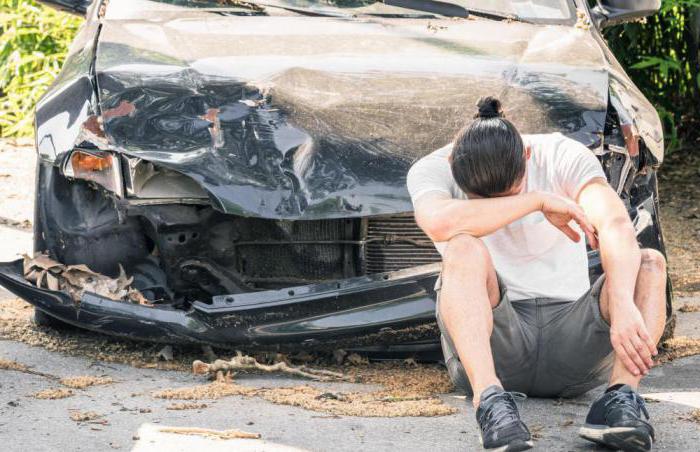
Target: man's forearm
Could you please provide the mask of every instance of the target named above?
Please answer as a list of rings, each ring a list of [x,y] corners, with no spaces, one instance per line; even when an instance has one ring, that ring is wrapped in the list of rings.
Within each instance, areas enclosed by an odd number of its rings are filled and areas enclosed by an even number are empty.
[[[617,217],[610,220],[599,228],[598,233],[601,261],[607,280],[608,295],[611,302],[611,309],[614,309],[616,304],[625,303],[633,304],[634,291],[641,260],[641,254],[634,228],[628,218]]]
[[[417,221],[434,241],[440,242],[449,240],[459,234],[467,234],[477,237],[487,235],[527,215],[540,209],[542,201],[538,193],[531,192],[519,195],[505,197],[461,200],[449,199],[432,200],[429,199],[425,202],[438,203],[430,211],[430,218],[422,218],[417,215]]]

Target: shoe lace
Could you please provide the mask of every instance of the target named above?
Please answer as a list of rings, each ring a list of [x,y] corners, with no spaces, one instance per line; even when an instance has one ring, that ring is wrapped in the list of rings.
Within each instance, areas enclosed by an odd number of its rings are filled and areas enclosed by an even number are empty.
[[[640,415],[640,410],[648,421],[650,417],[645,404],[644,399],[635,392],[626,392],[616,391],[605,403],[605,407],[609,408],[610,405],[615,404],[615,408],[618,409],[632,410],[639,418]]]
[[[524,394],[519,392],[502,392],[492,396],[501,400],[494,400],[485,411],[482,417],[482,425],[488,423],[492,427],[499,427],[505,424],[516,421],[520,421],[516,401],[516,399],[522,402],[528,397]]]

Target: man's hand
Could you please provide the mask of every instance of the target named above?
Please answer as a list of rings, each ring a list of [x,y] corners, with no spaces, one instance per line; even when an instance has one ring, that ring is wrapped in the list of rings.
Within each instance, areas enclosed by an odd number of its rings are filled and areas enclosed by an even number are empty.
[[[616,353],[629,371],[635,375],[646,375],[653,365],[652,357],[657,355],[656,345],[649,335],[641,314],[632,300],[620,302],[620,300],[609,300],[611,323],[611,342]]]
[[[566,198],[552,193],[541,193],[542,199],[540,209],[547,220],[561,231],[574,242],[580,241],[580,234],[573,229],[569,224],[573,220],[579,225],[581,229],[586,235],[590,246],[594,249],[598,248],[598,243],[594,228],[583,211],[577,204]]]

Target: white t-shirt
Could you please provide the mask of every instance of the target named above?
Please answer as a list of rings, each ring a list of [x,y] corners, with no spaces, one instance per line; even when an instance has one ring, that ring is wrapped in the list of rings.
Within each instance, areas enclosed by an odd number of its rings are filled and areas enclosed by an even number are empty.
[[[511,300],[539,298],[552,298],[564,300],[577,300],[589,287],[587,252],[584,237],[577,243],[572,241],[547,221],[541,212],[535,212],[481,238],[490,252],[495,268],[506,287]],[[580,189],[593,178],[606,178],[605,174],[599,162],[592,152],[582,144],[559,133],[541,135],[523,135],[523,141],[531,147],[531,157],[527,163],[527,175],[526,192],[537,191],[552,192],[575,200]],[[468,199],[454,180],[448,158],[453,148],[450,144],[427,155],[413,165],[407,176],[408,189],[413,202],[428,192],[443,192],[456,199]],[[438,242],[434,245],[442,255],[447,242]],[[572,227],[579,232],[578,226],[572,222]]]

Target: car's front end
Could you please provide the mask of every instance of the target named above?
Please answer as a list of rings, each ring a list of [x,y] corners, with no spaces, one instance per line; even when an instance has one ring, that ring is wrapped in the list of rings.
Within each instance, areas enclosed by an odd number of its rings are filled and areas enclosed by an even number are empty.
[[[473,20],[372,13],[355,14],[303,13],[287,4],[258,9],[238,4],[229,8],[184,8],[159,1],[111,1],[109,5],[95,4],[59,79],[37,108],[37,198],[35,223],[36,249],[64,265],[85,265],[98,274],[118,278],[121,265],[147,303],[132,303],[84,291],[78,296],[25,279],[26,262],[0,264],[0,283],[54,318],[85,328],[133,338],[173,343],[194,342],[223,347],[301,345],[387,351],[438,350],[432,288],[439,272],[440,256],[414,221],[404,178],[414,160],[449,142],[481,95],[497,93],[521,133],[561,132],[584,143],[600,157],[612,185],[627,203],[642,245],[662,250],[655,172],[663,156],[663,140],[657,115],[616,64],[594,31],[578,26],[573,2],[545,24],[490,17]],[[592,278],[601,272],[595,252],[590,255]]]

